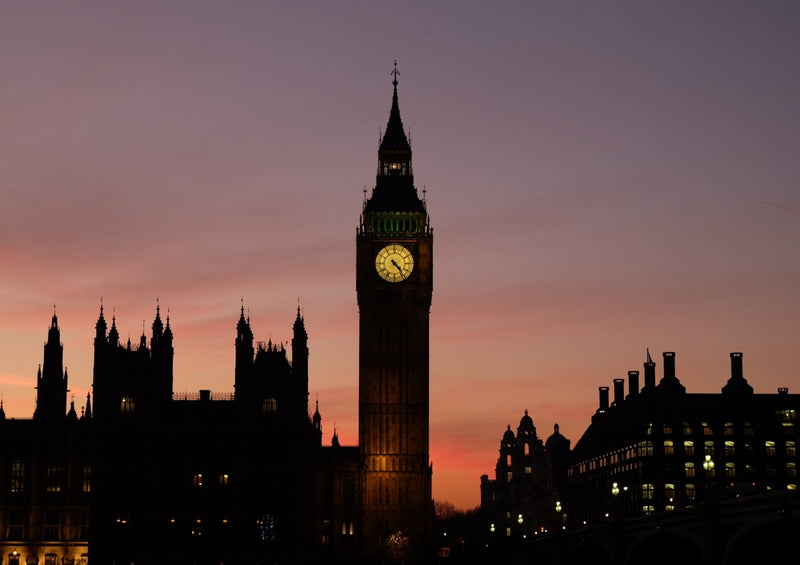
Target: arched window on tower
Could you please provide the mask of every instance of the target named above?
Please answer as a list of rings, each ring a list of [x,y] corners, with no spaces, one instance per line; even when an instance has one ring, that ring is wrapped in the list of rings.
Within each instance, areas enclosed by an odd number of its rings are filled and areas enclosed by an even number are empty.
[[[121,400],[120,407],[121,414],[134,414],[134,401],[132,397],[128,396],[123,396]]]

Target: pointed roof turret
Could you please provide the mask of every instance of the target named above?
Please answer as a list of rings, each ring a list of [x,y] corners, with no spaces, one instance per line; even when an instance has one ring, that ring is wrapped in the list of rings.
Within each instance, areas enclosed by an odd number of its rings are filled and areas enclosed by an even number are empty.
[[[156,315],[154,321],[152,325],[152,342],[157,342],[159,338],[163,335],[163,324],[160,317],[160,305],[158,297],[157,300],[157,304]]]
[[[304,325],[304,319],[301,313],[301,308],[298,303],[296,318],[293,325],[293,330],[296,337],[307,337],[307,332]]]
[[[378,152],[379,162],[376,184],[371,197],[365,202],[364,214],[379,212],[409,212],[422,214],[426,212],[425,204],[419,197],[413,183],[412,152],[400,115],[397,88],[397,77],[399,73],[396,63],[392,72],[393,95],[389,118],[385,132],[380,143]]]
[[[314,413],[312,417],[312,422],[315,429],[321,430],[321,415],[319,411],[319,403],[317,398],[316,403],[316,408]]]
[[[70,404],[70,408],[67,414],[67,419],[71,421],[77,421],[78,418],[74,403],[74,398],[72,398]]]
[[[84,415],[87,420],[90,420],[92,418],[91,397],[89,392],[87,392],[86,404],[85,411]]]
[[[249,316],[245,319],[244,307],[242,303],[240,317],[237,324],[237,333],[239,341],[248,341],[252,342],[253,336],[252,330],[250,325]]]
[[[166,326],[164,330],[164,334],[163,335],[166,340],[170,341],[173,339],[173,335],[170,324],[170,320],[169,309],[166,318]]]
[[[104,310],[102,301],[102,297],[101,300],[100,311],[98,319],[96,323],[96,337],[105,339],[106,335],[107,325],[104,316]]]
[[[115,315],[112,315],[112,324],[108,334],[108,340],[110,344],[114,346],[118,345],[119,341],[119,334],[116,325]]]
[[[379,148],[379,159],[382,161],[389,161],[396,157],[395,161],[404,161],[410,163],[411,159],[411,148],[405,133],[400,114],[399,108],[397,88],[399,71],[397,69],[397,62],[395,60],[392,73],[393,77],[393,95],[391,108],[386,130]]]

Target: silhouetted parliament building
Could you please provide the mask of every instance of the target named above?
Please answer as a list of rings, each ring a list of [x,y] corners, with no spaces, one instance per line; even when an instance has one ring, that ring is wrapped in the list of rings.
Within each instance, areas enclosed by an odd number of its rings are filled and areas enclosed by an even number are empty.
[[[309,341],[300,307],[294,320],[290,353],[282,344],[257,342],[243,305],[235,325],[234,393],[173,393],[173,329],[157,304],[151,334],[122,343],[114,315],[109,319],[101,304],[96,324],[92,391],[79,415],[69,397],[57,316],[53,315],[37,380],[37,403],[33,419],[6,419],[0,402],[0,565],[119,565],[160,563],[224,565],[290,563],[429,562],[434,544],[429,447],[429,316],[432,294],[432,232],[425,204],[414,187],[411,149],[399,115],[396,73],[390,115],[379,149],[376,185],[364,203],[356,233],[356,287],[359,312],[359,445],[341,446],[335,433],[330,446],[323,446],[319,406],[309,407]],[[646,515],[689,506],[708,498],[711,488],[795,490],[797,485],[796,416],[800,399],[783,388],[775,395],[755,394],[742,375],[741,354],[732,354],[732,376],[720,394],[689,395],[674,374],[674,354],[664,354],[664,377],[656,385],[654,363],[648,358],[641,390],[636,370],[629,373],[629,393],[624,396],[624,380],[615,380],[613,403],[604,386],[593,422],[573,450],[557,429],[543,442],[526,411],[515,434],[509,426],[502,438],[494,478],[481,477],[481,507],[493,537],[519,537],[606,519],[609,514]]]
[[[242,564],[368,562],[397,558],[410,562],[423,560],[430,547],[433,512],[429,450],[429,316],[432,294],[432,230],[424,202],[414,186],[410,145],[399,114],[396,69],[389,120],[378,151],[379,163],[375,188],[363,204],[356,236],[356,286],[359,311],[359,446],[340,446],[335,433],[331,445],[322,447],[321,413],[309,411],[309,341],[299,306],[293,327],[290,358],[284,345],[257,342],[243,306],[236,324],[234,394],[218,394],[204,389],[192,396],[173,394],[173,329],[157,305],[151,336],[142,335],[138,343],[121,343],[115,317],[108,320],[101,304],[94,342],[93,392],[78,416],[73,402],[67,407],[68,386],[57,318],[53,316],[37,381],[37,406],[31,420],[6,419],[0,411],[0,564],[28,565],[185,563],[190,564]]]

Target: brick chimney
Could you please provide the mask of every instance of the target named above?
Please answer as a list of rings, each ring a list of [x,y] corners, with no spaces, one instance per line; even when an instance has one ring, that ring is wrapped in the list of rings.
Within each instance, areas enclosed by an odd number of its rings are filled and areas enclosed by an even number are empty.
[[[663,352],[663,361],[664,365],[663,370],[663,380],[675,380],[675,352]]]
[[[638,395],[639,391],[639,371],[633,370],[629,371],[628,370],[629,392],[629,398]]]
[[[608,410],[609,406],[609,387],[599,387],[599,407],[598,412],[604,412]]]
[[[621,378],[615,378],[613,382],[614,384],[614,406],[620,406],[624,400],[624,393],[625,379]]]
[[[740,352],[730,352],[731,364],[731,378],[736,380],[743,379],[743,365],[742,360],[743,354]]]

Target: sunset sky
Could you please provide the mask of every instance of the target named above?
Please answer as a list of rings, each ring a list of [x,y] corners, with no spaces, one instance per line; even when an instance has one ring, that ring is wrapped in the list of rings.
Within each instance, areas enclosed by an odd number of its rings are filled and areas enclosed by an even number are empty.
[[[434,292],[431,313],[431,457],[434,467],[434,497],[467,509],[479,504],[479,476],[493,473],[502,432],[528,410],[543,440],[556,424],[575,445],[598,405],[598,389],[642,366],[648,347],[661,370],[661,352],[676,351],[676,373],[689,392],[718,392],[730,375],[729,352],[743,351],[745,376],[758,393],[800,392],[800,71],[800,2],[612,1],[435,2],[97,1],[35,2],[5,0],[0,8],[0,387],[7,417],[30,418],[35,406],[35,380],[55,303],[72,393],[79,411],[91,386],[94,326],[102,300],[108,319],[113,312],[122,338],[137,342],[145,323],[149,335],[157,299],[175,334],[175,392],[233,389],[235,326],[243,303],[258,341],[288,342],[299,298],[309,336],[311,406],[318,398],[326,446],[336,426],[342,444],[357,444],[358,318],[355,289],[355,232],[365,192],[374,187],[379,137],[389,116],[393,61],[398,61],[400,111],[412,144],[416,186],[425,192],[434,233]]]

